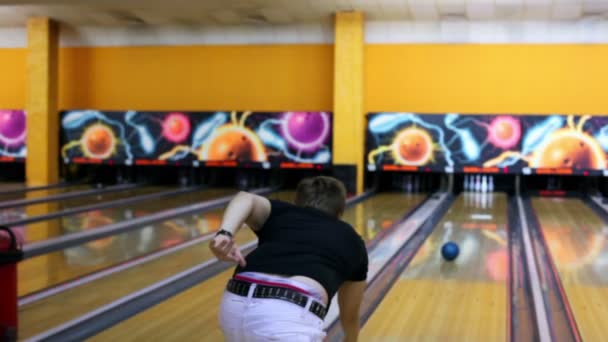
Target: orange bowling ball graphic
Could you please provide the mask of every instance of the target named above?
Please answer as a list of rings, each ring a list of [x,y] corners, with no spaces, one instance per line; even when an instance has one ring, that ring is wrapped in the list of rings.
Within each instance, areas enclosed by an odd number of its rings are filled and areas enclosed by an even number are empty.
[[[555,132],[549,137],[547,142],[535,153],[531,161],[531,166],[537,168],[563,168],[586,169],[603,169],[606,165],[605,157],[601,147],[592,137],[585,133],[570,129],[562,129]]]
[[[514,126],[505,121],[500,121],[502,122],[497,123],[495,127],[495,133],[497,137],[498,138],[502,140],[509,140],[514,134]]]
[[[403,130],[396,137],[393,144],[394,151],[393,152],[395,159],[402,164],[409,165],[414,165],[418,166],[426,164],[432,157],[432,153],[433,147],[432,140],[428,132],[422,129],[415,127],[411,127]]]
[[[245,128],[237,126],[229,125],[220,128],[209,140],[205,145],[202,151],[202,159],[216,161],[246,161],[261,162],[266,161],[266,156],[263,145],[259,138],[249,130]]]
[[[94,158],[105,159],[110,157],[114,151],[115,139],[113,132],[107,126],[100,124],[96,124],[91,126],[84,132],[82,141],[83,141],[85,153],[86,155]]]
[[[114,223],[114,220],[111,218],[97,213],[93,213],[93,214],[85,216],[82,222],[82,226],[83,230],[89,230],[94,229],[98,227],[108,225]],[[109,237],[103,238],[86,243],[86,245],[92,249],[97,250],[101,250],[106,248],[110,246],[115,240],[115,236],[111,236]]]

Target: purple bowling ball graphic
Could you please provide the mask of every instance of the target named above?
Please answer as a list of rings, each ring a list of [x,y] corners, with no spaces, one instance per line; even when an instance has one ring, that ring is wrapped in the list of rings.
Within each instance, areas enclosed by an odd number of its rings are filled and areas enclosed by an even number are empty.
[[[26,133],[26,117],[24,111],[16,110],[0,110],[0,143],[5,147],[19,147],[25,145]]]
[[[283,115],[281,130],[283,136],[291,147],[303,152],[313,152],[322,146],[328,139],[331,127],[331,123],[328,115],[323,112],[288,112]]]

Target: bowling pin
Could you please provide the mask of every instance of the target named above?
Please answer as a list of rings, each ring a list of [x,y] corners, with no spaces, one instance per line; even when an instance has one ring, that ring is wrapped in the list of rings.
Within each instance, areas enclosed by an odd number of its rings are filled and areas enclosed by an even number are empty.
[[[493,176],[491,176],[489,177],[488,190],[489,192],[493,192],[494,190],[494,185]]]
[[[407,175],[406,178],[406,192],[411,193],[412,191],[412,184],[411,175]]]
[[[475,177],[475,181],[474,188],[475,192],[479,192],[481,189],[481,182],[480,175],[476,175]]]
[[[488,190],[487,176],[483,174],[481,186],[481,191],[482,193],[486,193]]]
[[[464,176],[464,180],[463,189],[466,191],[470,190],[469,189],[469,179],[468,175],[466,175]]]

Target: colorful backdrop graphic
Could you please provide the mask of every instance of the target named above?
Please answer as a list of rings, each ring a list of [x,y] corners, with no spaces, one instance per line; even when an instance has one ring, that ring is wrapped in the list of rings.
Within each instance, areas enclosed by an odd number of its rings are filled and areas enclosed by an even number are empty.
[[[69,111],[62,114],[63,145],[61,152],[65,161],[84,162],[88,159],[95,160],[110,161],[120,164],[144,163],[151,161],[162,161],[162,163],[177,163],[189,160],[188,153],[173,153],[177,146],[189,146],[191,127],[189,118],[186,114],[177,112],[138,112],[134,111],[120,112],[104,112],[93,110],[83,111]]]
[[[136,164],[143,164],[149,161],[161,161],[174,164],[179,163],[190,162],[191,158],[183,149],[190,145],[191,129],[191,122],[188,114],[180,112],[138,112],[130,111],[125,114],[125,121],[127,125],[127,140],[130,144]]]
[[[122,112],[104,112],[93,110],[84,110],[80,111],[69,111],[61,114],[62,143],[61,154],[65,162],[86,162],[85,160],[96,160],[111,161],[121,164],[133,164],[133,153],[131,143],[126,139],[129,133],[127,124],[125,123],[126,113]]]
[[[551,115],[549,116],[527,116],[522,118],[524,125],[524,132],[520,149],[507,151],[494,161],[499,162],[520,161],[533,172],[537,170],[570,170],[574,172],[599,171],[606,169],[606,152],[608,152],[608,118],[600,116],[580,115]]]
[[[0,110],[0,161],[23,161],[26,156],[26,115],[24,111],[20,110]]]
[[[332,160],[331,146],[332,140],[332,122],[330,114],[323,112],[286,112],[282,113],[260,112],[216,112],[206,113],[193,117],[193,134],[191,150],[199,161],[230,161],[268,163],[274,165],[286,162],[321,164],[329,164]]]
[[[152,164],[206,162],[258,163],[270,166],[280,166],[286,163],[303,164],[331,164],[332,121],[330,113],[320,112],[209,112],[190,113],[176,112],[104,112],[93,110],[63,112],[62,117],[63,145],[61,152],[65,162],[79,162],[104,161],[119,164]]]
[[[513,116],[503,115],[492,116],[486,115],[464,115],[452,113],[443,115],[404,113],[373,113],[368,116],[367,161],[368,165],[391,165],[408,166],[437,171],[443,171],[450,167],[457,171],[468,166],[480,167],[512,148],[518,149],[521,138],[521,121]],[[509,167],[517,169],[522,164],[517,160],[508,159],[504,161],[494,161],[493,167],[507,168],[503,171],[512,171]]]

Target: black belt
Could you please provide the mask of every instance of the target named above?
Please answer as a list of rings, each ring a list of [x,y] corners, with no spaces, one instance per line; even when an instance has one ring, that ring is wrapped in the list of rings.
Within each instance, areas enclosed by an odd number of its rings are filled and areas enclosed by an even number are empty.
[[[323,320],[327,312],[327,310],[323,304],[314,300],[309,296],[288,288],[277,286],[270,286],[257,284],[252,296],[253,298],[276,299],[287,301],[297,305],[303,308],[305,308],[308,301],[311,300],[312,302],[309,308],[309,311],[318,317]],[[253,284],[249,282],[233,279],[228,282],[227,289],[228,292],[241,296],[247,297],[249,293],[250,288]]]

